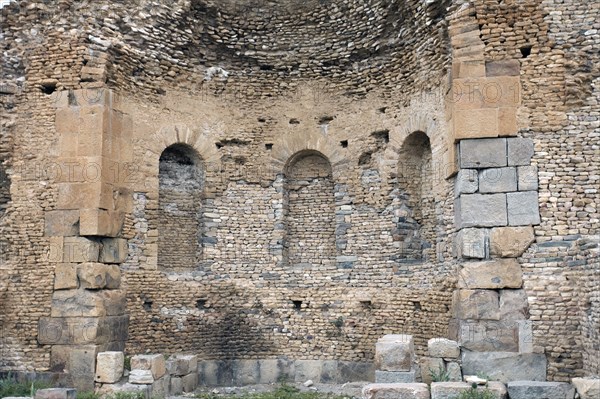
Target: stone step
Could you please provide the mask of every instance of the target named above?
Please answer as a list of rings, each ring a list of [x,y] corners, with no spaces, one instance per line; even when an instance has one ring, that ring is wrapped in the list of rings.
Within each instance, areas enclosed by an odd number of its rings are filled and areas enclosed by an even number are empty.
[[[362,391],[362,395],[363,399],[431,399],[427,384],[421,383],[376,383],[374,384],[370,384],[365,386]]]

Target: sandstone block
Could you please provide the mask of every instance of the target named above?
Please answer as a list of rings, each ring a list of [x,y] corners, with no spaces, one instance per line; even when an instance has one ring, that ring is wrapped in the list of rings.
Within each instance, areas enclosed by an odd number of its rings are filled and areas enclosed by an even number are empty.
[[[90,317],[113,316],[119,316],[125,314],[126,302],[125,292],[120,290],[107,290],[93,291],[81,289],[75,290],[65,290],[55,291],[52,296],[52,304],[51,317]]]
[[[507,148],[508,164],[510,166],[514,166],[529,165],[534,154],[534,144],[532,139],[526,138],[508,138],[507,140],[508,150]]]
[[[516,136],[519,130],[519,125],[517,117],[517,107],[502,107],[498,109],[498,136]]]
[[[493,351],[518,352],[518,327],[516,322],[510,322],[491,320],[463,320],[459,322],[459,334],[458,339],[461,346],[465,349],[472,351],[486,352]]]
[[[79,212],[76,210],[54,210],[54,211],[45,211],[45,227],[44,231],[46,236],[75,236],[79,235]]]
[[[95,381],[102,383],[115,383],[119,381],[123,375],[124,367],[124,356],[123,352],[118,352],[115,351],[111,352],[101,352],[97,354],[96,371],[96,376]]]
[[[465,351],[462,355],[462,360],[463,373],[466,375],[475,375],[479,373],[487,374],[490,378],[506,383],[510,381],[516,381],[525,378],[529,380],[542,381],[546,381],[546,356],[543,354],[522,354],[510,352],[477,352]]]
[[[190,373],[182,377],[183,391],[186,392],[192,392],[197,388],[198,384],[198,374],[194,372],[195,373]]]
[[[491,168],[480,170],[479,175],[479,193],[493,193],[517,191],[517,172],[515,167],[506,167],[502,168]]]
[[[538,199],[538,193],[534,191],[528,191],[526,192],[521,192],[507,193],[508,223],[511,226],[535,225],[540,224],[539,204]]]
[[[76,390],[72,388],[50,388],[48,389],[40,389],[36,391],[35,395],[35,399],[76,399]]]
[[[455,186],[455,198],[463,194],[475,193],[478,189],[478,173],[476,169],[460,169],[456,175]]]
[[[476,108],[474,109],[455,109],[453,114],[455,139],[467,139],[482,138],[497,137],[499,132],[498,119],[498,110],[494,108]],[[460,102],[456,104],[460,107]]]
[[[485,71],[487,77],[500,76],[520,76],[520,62],[515,59],[508,59],[510,60],[488,61],[485,64]]]
[[[102,209],[82,209],[79,211],[80,217],[80,231],[82,235],[93,236],[114,237],[118,235],[121,230],[123,222],[124,221],[122,212]],[[110,262],[114,264],[119,262]]]
[[[482,259],[486,257],[486,252],[488,236],[487,229],[469,228],[464,228],[457,233],[455,242],[457,257],[468,258],[477,258]]]
[[[109,265],[101,263],[93,263],[89,262],[80,264],[77,269],[77,274],[80,287],[86,289],[100,289],[104,288],[115,289],[119,287],[121,278],[121,272],[117,265]]]
[[[472,168],[476,169],[485,168],[503,167],[507,166],[507,151],[505,138],[488,138],[484,139],[468,139],[460,141],[459,150],[460,168]]]
[[[153,384],[154,380],[151,370],[132,369],[129,374],[129,383],[134,384]]]
[[[573,378],[571,382],[575,388],[581,399],[596,399],[600,397],[600,379],[596,378]]]
[[[414,341],[412,335],[386,335],[378,340],[376,344],[375,359],[375,363],[377,370],[388,371],[411,371],[412,365],[414,358]]]
[[[367,385],[363,388],[362,395],[363,399],[430,399],[429,389],[427,385],[423,383],[398,383],[394,384],[371,384]]]
[[[462,319],[472,319],[479,320],[483,319],[490,320],[499,320],[499,303],[498,292],[491,290],[482,290],[461,289],[454,291],[453,302],[453,310],[457,318]]]
[[[458,288],[479,289],[522,288],[522,270],[520,264],[514,259],[497,259],[497,260],[473,262],[463,263],[459,273]]]
[[[56,290],[70,289],[74,289],[78,288],[77,271],[77,264],[71,263],[60,263],[56,265],[55,271],[54,288]]]
[[[487,227],[506,226],[508,222],[506,200],[506,194],[500,193],[496,194],[464,194],[456,201],[455,218],[455,223],[457,228],[474,227]]]
[[[432,381],[432,374],[437,373],[441,370],[444,370],[444,362],[442,358],[432,357],[422,357],[419,359],[419,363],[421,375],[421,379],[423,383],[430,384]]]
[[[62,262],[69,263],[96,262],[98,261],[99,253],[99,243],[83,237],[65,237],[63,241],[63,251]]]
[[[529,226],[525,226],[523,227],[497,227],[491,229],[490,240],[490,252],[492,256],[502,257],[505,258],[510,257],[514,258],[519,257],[524,253],[535,240],[533,227]]]
[[[524,381],[513,381],[508,383],[508,394],[511,399],[529,399],[533,398],[556,399],[573,399],[575,395],[575,389],[570,384],[561,382]]]
[[[166,364],[164,356],[160,354],[153,354],[149,355],[136,355],[131,358],[131,370],[150,370],[154,379],[158,379],[164,375],[166,371]]]
[[[459,358],[460,354],[460,348],[457,342],[455,341],[444,338],[433,338],[428,340],[428,350],[429,356],[435,358],[454,359]]]
[[[127,340],[127,335],[129,316],[125,315],[123,316],[93,317],[62,317],[58,318],[48,317],[41,317],[38,324],[38,342],[41,344],[56,345],[67,345],[100,344],[120,341],[123,342]]]
[[[500,319],[506,321],[524,320],[528,318],[528,302],[527,293],[522,289],[504,289],[499,291],[500,303]]]
[[[416,375],[415,371],[387,371],[375,370],[375,383],[412,383],[416,382]]]
[[[121,263],[125,261],[127,257],[128,251],[127,239],[117,238],[106,238],[101,240],[100,262],[107,263]]]

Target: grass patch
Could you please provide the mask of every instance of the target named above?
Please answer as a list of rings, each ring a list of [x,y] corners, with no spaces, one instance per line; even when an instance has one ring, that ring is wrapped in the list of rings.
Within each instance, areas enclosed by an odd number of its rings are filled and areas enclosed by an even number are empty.
[[[475,387],[470,387],[472,388],[467,391],[463,391],[457,398],[458,399],[495,399],[496,397],[493,392],[488,389],[479,390]]]
[[[0,380],[0,398],[14,396],[26,396],[33,397],[38,389],[43,389],[53,387],[48,383],[43,381],[23,382],[19,382],[14,379],[10,374],[8,377]]]
[[[227,395],[208,393],[196,394],[194,398],[201,399],[220,399],[224,397],[229,397],[239,399],[348,399],[348,396],[342,396],[333,394],[313,392],[302,392],[297,388],[289,385],[283,384],[275,390],[271,392],[259,393],[247,393],[239,395]]]

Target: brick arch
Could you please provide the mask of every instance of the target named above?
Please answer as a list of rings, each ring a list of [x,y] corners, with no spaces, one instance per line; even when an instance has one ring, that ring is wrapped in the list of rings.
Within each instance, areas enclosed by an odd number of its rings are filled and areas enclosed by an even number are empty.
[[[304,152],[311,151],[318,153],[330,162],[334,178],[342,171],[342,166],[351,161],[340,149],[340,147],[326,136],[319,132],[313,132],[299,131],[279,137],[274,144],[270,162],[272,170],[276,173],[283,173],[286,169],[293,157]]]

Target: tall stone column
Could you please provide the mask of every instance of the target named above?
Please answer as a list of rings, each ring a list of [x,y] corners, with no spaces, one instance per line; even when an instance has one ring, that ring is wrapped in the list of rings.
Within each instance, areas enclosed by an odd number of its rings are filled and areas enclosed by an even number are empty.
[[[486,61],[484,55],[485,46],[480,37],[479,27],[472,8],[463,7],[451,19],[449,31],[453,48],[452,85],[448,100],[453,141],[456,145],[455,222],[456,230],[455,255],[460,261],[457,286],[453,298],[452,338],[457,339],[463,348],[463,370],[466,375],[483,372],[500,379],[546,380],[546,360],[543,354],[533,353],[532,328],[529,319],[527,294],[523,289],[522,271],[518,259],[534,241],[533,225],[540,224],[538,195],[537,168],[530,163],[534,152],[534,143],[530,138],[518,137],[520,127],[517,120],[517,112],[521,103],[520,64],[518,60]],[[495,375],[502,372],[514,372],[515,376]]]
[[[132,151],[131,139],[132,127],[131,117],[120,112],[118,98],[111,90],[101,88],[70,91],[57,96],[55,125],[59,139],[56,163],[52,167],[58,186],[58,196],[55,209],[45,214],[45,234],[50,239],[50,261],[55,264],[55,276],[50,317],[42,317],[39,322],[38,341],[42,344],[52,345],[50,364],[52,370],[69,372],[75,385],[78,389],[89,390],[94,389],[95,360],[98,352],[110,350],[123,350],[127,336],[129,317],[126,313],[126,297],[121,285],[121,272],[118,265],[127,257],[127,241],[120,237],[125,213],[131,206],[126,183],[131,171]]]

